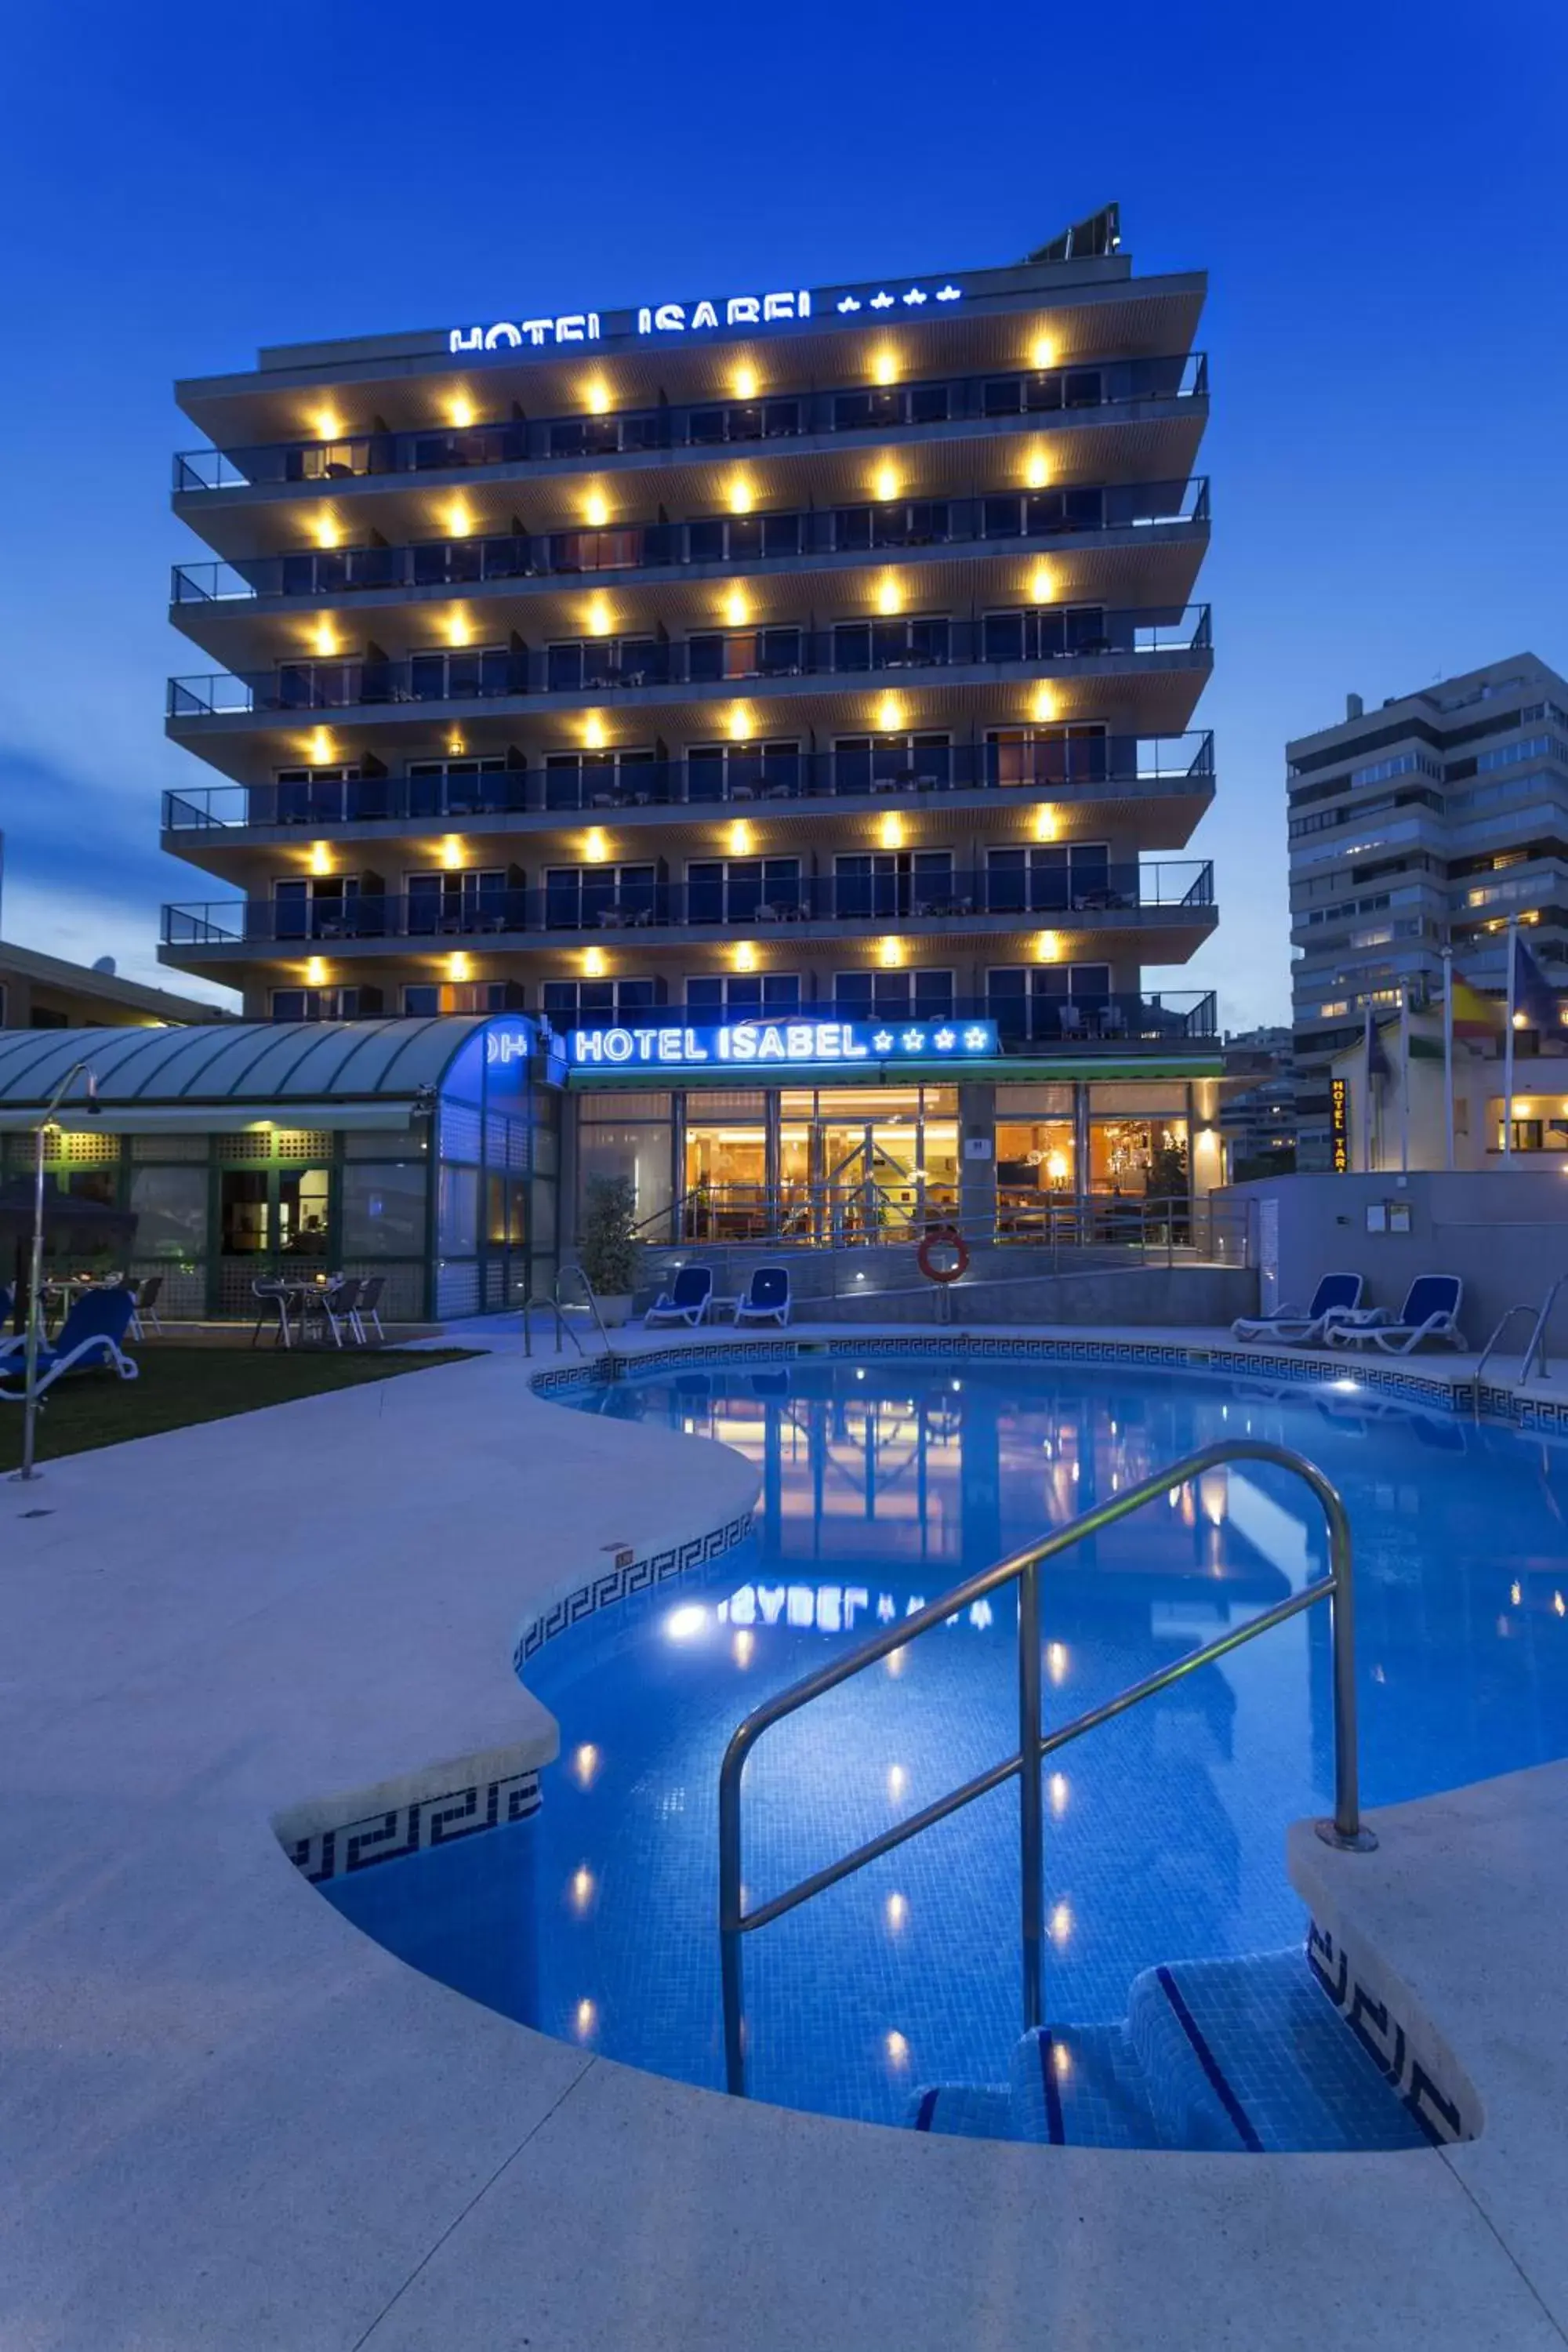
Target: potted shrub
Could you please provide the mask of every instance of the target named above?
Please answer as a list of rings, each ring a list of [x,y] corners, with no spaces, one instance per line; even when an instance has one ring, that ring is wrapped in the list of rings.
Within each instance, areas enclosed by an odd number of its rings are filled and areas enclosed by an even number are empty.
[[[639,1245],[634,1236],[635,1191],[629,1178],[597,1175],[588,1179],[579,1253],[583,1272],[594,1294],[601,1319],[607,1328],[624,1325],[630,1316],[638,1274]]]

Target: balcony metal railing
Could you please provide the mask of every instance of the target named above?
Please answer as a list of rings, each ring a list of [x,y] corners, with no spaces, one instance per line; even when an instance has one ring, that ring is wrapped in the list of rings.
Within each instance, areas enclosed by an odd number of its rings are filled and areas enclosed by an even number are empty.
[[[281,664],[269,671],[179,677],[169,681],[170,718],[452,703],[655,688],[773,683],[808,677],[918,677],[945,668],[975,668],[1039,674],[1062,662],[1094,659],[1120,662],[1176,657],[1206,665],[1212,654],[1210,609],[1201,605],[1117,611],[1096,607],[1033,606],[973,622],[938,618],[843,624],[826,630],[768,627],[704,634],[677,643],[656,636],[588,638],[531,651],[522,647],[426,652],[395,659],[321,659]]]
[[[166,945],[302,942],[668,929],[779,931],[801,924],[1008,919],[1016,923],[1099,928],[1115,917],[1184,910],[1199,919],[1214,907],[1213,867],[1209,861],[1180,860],[1068,872],[912,871],[853,876],[772,873],[757,879],[671,882],[613,868],[582,867],[540,888],[505,884],[404,894],[361,889],[305,901],[262,898],[164,907],[163,937]]]
[[[977,544],[1005,550],[1074,536],[1173,525],[1202,526],[1210,520],[1209,480],[1199,477],[1147,484],[1005,493],[983,498],[893,500],[879,504],[543,533],[468,537],[405,545],[306,550],[271,556],[174,566],[171,602],[186,605],[284,597],[320,600],[363,593],[597,574],[707,564],[752,566],[811,558]]]
[[[457,763],[429,772],[397,776],[314,776],[254,785],[223,784],[163,793],[164,832],[300,825],[314,829],[382,822],[662,809],[973,792],[1020,793],[1089,797],[1159,788],[1208,790],[1215,774],[1212,732],[1194,730],[1176,737],[1085,736],[1014,744],[897,743],[863,751],[728,751],[708,759],[597,761],[590,756],[533,768]]]
[[[1092,412],[1143,401],[1198,400],[1208,389],[1206,353],[1193,353],[1030,372],[939,379],[900,386],[815,392],[744,401],[714,401],[561,418],[500,421],[467,426],[345,434],[326,439],[192,450],[175,455],[173,483],[175,494],[286,484],[310,486],[355,478],[634,456],[673,448],[724,449],[837,433],[886,433],[961,421],[1004,425],[1014,419]]]

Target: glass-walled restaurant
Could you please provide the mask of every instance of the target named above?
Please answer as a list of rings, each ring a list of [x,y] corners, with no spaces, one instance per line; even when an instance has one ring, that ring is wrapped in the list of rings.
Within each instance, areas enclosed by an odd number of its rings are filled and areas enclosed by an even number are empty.
[[[574,1090],[577,1208],[596,1174],[630,1178],[643,1236],[654,1243],[779,1241],[839,1244],[918,1238],[927,1224],[986,1210],[994,1185],[996,1237],[1028,1242],[1087,1229],[1114,1236],[1132,1211],[1144,1219],[1166,1203],[1176,1223],[1194,1192],[1219,1181],[1217,1137],[1194,1167],[1194,1138],[1213,1132],[1212,1080],[1151,1079],[973,1085],[781,1086],[752,1090]]]

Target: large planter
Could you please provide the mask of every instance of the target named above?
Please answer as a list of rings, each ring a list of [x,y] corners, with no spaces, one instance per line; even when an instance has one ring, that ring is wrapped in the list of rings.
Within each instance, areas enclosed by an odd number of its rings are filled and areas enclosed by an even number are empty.
[[[600,1321],[606,1329],[617,1328],[626,1325],[630,1318],[633,1306],[633,1294],[604,1295],[595,1293],[595,1303]]]

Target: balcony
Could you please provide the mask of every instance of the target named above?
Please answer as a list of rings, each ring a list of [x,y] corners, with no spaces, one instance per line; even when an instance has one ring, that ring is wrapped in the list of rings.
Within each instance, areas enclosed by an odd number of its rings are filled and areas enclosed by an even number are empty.
[[[1199,1050],[1218,1045],[1217,1002],[1213,991],[1106,992],[1073,996],[1064,975],[1059,994],[1031,991],[1030,975],[1019,974],[1020,987],[972,996],[943,995],[897,1004],[878,1002],[875,991],[855,999],[804,999],[798,1007],[773,1003],[718,1009],[707,1003],[661,1001],[637,1012],[543,1015],[559,1032],[679,1023],[697,1026],[725,1021],[784,1022],[802,1014],[813,1021],[883,1022],[893,1028],[978,1019],[995,1022],[1004,1052],[1017,1054],[1041,1048],[1099,1051],[1109,1045],[1153,1053]]]
[[[174,458],[175,496],[286,485],[308,487],[375,476],[445,474],[479,468],[581,462],[674,450],[723,450],[837,434],[896,432],[960,422],[1004,429],[1011,422],[1066,415],[1085,418],[1145,401],[1202,400],[1208,391],[1206,354],[1193,353],[1017,373],[946,379],[887,388],[858,388],[748,401],[715,402],[552,419],[501,421],[463,427],[351,434],[336,439],[188,451]]]
[[[1014,546],[1048,543],[1060,538],[1168,526],[1205,526],[1210,519],[1209,481],[1202,477],[1148,484],[1011,492],[981,498],[912,500],[563,532],[476,537],[395,547],[310,550],[232,562],[212,562],[174,567],[170,599],[175,606],[204,606],[283,597],[316,602],[352,595],[593,575],[712,564],[727,568],[979,544],[1004,553]]]
[[[1210,795],[1215,779],[1213,733],[1195,730],[1171,738],[1089,734],[1021,742],[963,743],[899,741],[861,751],[730,750],[717,756],[669,761],[571,758],[531,768],[451,761],[406,776],[316,777],[247,786],[228,784],[164,793],[163,827],[167,835],[300,825],[317,833],[335,826],[536,815],[711,809],[716,806],[982,793],[1096,800],[1124,795]]]
[[[885,868],[849,876],[779,872],[798,861],[773,859],[773,873],[738,878],[732,872],[710,880],[666,881],[653,868],[564,867],[541,889],[474,876],[450,877],[450,886],[408,895],[354,889],[310,901],[258,899],[164,907],[162,944],[175,949],[262,945],[338,946],[392,940],[504,940],[559,943],[584,935],[673,931],[700,936],[781,932],[805,926],[921,924],[932,932],[1065,926],[1074,932],[1141,931],[1152,916],[1209,928],[1214,913],[1213,867],[1209,861],[1186,860],[1094,867],[1086,874],[1055,866],[1019,870],[930,868],[922,874],[910,859],[887,858]]]
[[[782,682],[828,676],[850,685],[868,677],[973,667],[1037,677],[1060,663],[1163,660],[1207,666],[1212,650],[1210,609],[1200,606],[1114,610],[1098,606],[1032,606],[973,622],[920,618],[840,624],[827,630],[769,627],[707,634],[675,642],[658,636],[575,640],[532,652],[523,647],[421,652],[400,659],[324,659],[284,663],[271,671],[187,677],[169,681],[167,713],[171,719],[426,705],[465,705],[539,696],[598,695],[624,690]]]

